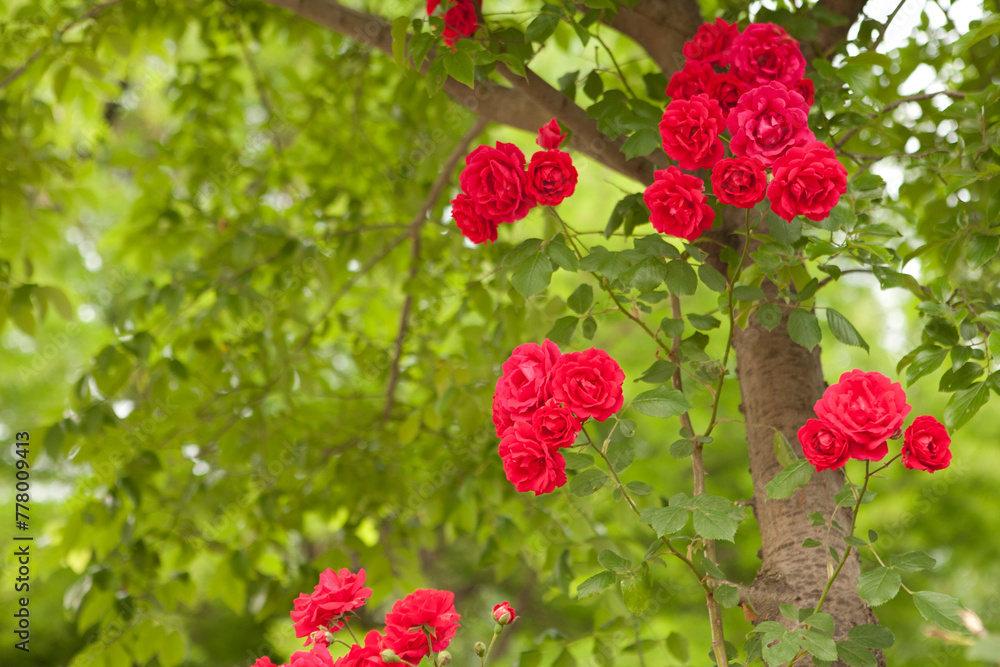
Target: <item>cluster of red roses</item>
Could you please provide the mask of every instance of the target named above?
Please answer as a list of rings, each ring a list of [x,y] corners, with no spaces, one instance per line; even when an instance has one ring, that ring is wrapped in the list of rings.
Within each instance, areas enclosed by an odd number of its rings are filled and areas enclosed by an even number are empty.
[[[472,0],[448,0],[449,7],[444,14],[445,27],[443,33],[443,42],[449,46],[454,46],[455,42],[463,36],[472,36],[478,28],[477,8],[481,8],[481,0],[475,0],[475,5]],[[426,9],[428,16],[432,15],[442,0],[427,0]]]
[[[898,435],[905,418],[911,409],[901,385],[876,372],[866,372],[856,369],[842,375],[838,383],[829,387],[813,409],[819,419],[809,419],[797,433],[805,458],[819,470],[841,468],[850,458],[877,462],[888,454],[888,440]],[[948,467],[951,461],[950,438],[945,427],[932,416],[920,416],[905,430],[902,461],[906,468],[933,472]]]
[[[578,177],[569,154],[557,149],[566,137],[555,119],[553,119],[539,129],[536,141],[544,150],[535,152],[526,167],[524,154],[511,143],[497,142],[495,147],[479,146],[465,158],[466,165],[460,176],[461,191],[452,202],[452,216],[463,235],[476,244],[496,241],[499,223],[512,223],[524,218],[536,204],[556,206],[574,192]]]
[[[460,615],[455,610],[453,592],[430,589],[420,589],[397,601],[386,615],[384,633],[372,629],[364,638],[364,643],[351,645],[348,654],[334,661],[328,649],[334,639],[333,634],[343,628],[352,612],[363,606],[374,592],[364,585],[366,575],[363,568],[355,574],[345,568],[336,571],[328,569],[321,573],[319,581],[311,594],[302,593],[294,602],[294,610],[290,612],[297,638],[306,637],[305,646],[313,645],[312,650],[295,652],[286,667],[380,667],[401,661],[414,666],[432,651],[436,653],[446,649],[459,628]],[[268,657],[261,657],[254,667],[275,667]]]
[[[562,354],[557,345],[546,339],[541,346],[531,343],[519,345],[502,365],[502,374],[497,382],[493,399],[493,421],[500,441],[499,452],[507,479],[521,492],[532,491],[537,495],[550,492],[566,483],[565,460],[557,450],[573,445],[585,421],[591,417],[599,421],[606,420],[622,408],[624,373],[620,367],[605,351],[594,348],[585,351]]]
[[[680,170],[712,169],[713,193],[720,203],[751,209],[768,195],[773,213],[789,221],[797,214],[818,221],[826,218],[846,191],[847,173],[832,149],[816,139],[807,122],[814,95],[812,80],[803,78],[806,63],[797,42],[776,24],[752,23],[744,31],[720,18],[713,24],[704,24],[683,48],[687,64],[672,76],[665,93],[672,98],[659,125],[665,152],[681,166],[654,172],[655,181],[645,190],[644,200],[651,213],[651,222],[657,231],[690,240],[711,228],[715,213],[706,201],[703,180]],[[727,159],[721,133],[730,131],[729,148],[733,156]],[[773,176],[769,185],[766,172],[769,167]]]

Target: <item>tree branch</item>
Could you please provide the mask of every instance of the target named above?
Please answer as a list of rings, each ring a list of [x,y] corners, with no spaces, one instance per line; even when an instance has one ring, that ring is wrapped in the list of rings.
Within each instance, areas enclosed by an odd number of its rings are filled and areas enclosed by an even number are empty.
[[[804,54],[808,63],[817,57],[828,58],[842,41],[846,39],[848,33],[861,14],[868,0],[821,0],[815,5],[840,15],[847,19],[845,23],[838,26],[820,25],[815,39],[810,43],[802,43]]]

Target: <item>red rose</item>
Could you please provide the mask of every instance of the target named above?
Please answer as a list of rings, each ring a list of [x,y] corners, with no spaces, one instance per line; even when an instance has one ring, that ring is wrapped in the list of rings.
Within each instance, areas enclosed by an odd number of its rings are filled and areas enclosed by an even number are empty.
[[[950,450],[951,439],[945,427],[938,420],[931,416],[918,416],[906,430],[904,436],[904,445],[902,449],[902,462],[904,466],[910,469],[932,472],[946,468],[950,465],[952,454]]]
[[[789,222],[795,215],[803,215],[814,221],[820,221],[826,218],[846,191],[847,183],[847,173],[845,168],[837,159],[835,152],[822,142],[814,141],[802,147],[792,148],[772,165],[773,178],[768,188],[768,196],[774,213]]]
[[[529,422],[517,421],[505,434],[498,447],[498,453],[502,460],[506,478],[514,485],[516,490],[522,492],[532,491],[537,495],[550,492],[566,483],[565,460],[557,451],[537,441],[534,430]]]
[[[659,170],[654,173],[654,183],[647,187],[643,195],[644,202],[651,212],[650,219],[653,226],[659,232],[688,240],[695,240],[704,231],[711,228],[715,213],[705,200],[703,181],[695,176],[685,174],[678,168],[672,166],[665,170]]]
[[[455,0],[455,4],[448,9],[444,15],[445,29],[443,33],[444,41],[448,46],[453,46],[455,41],[462,36],[472,36],[478,28],[478,20],[471,0]],[[427,14],[431,16],[440,4],[440,0],[427,0],[426,6]],[[481,5],[481,0],[477,0],[477,5]]]
[[[436,652],[446,649],[459,628],[460,615],[456,611],[454,605],[454,596],[453,592],[430,589],[418,589],[393,605],[385,620],[386,639],[384,643],[389,645],[403,660],[415,664],[432,650]],[[422,638],[422,644],[417,644],[415,637]],[[427,633],[430,635],[430,648],[428,644]]]
[[[516,617],[516,612],[506,600],[501,603],[493,606],[493,617],[496,622],[505,625],[512,624]]]
[[[334,662],[332,657],[326,648],[321,648],[315,647],[308,652],[300,651],[293,653],[289,660],[288,667],[334,667]]]
[[[335,667],[382,667],[386,665],[381,656],[381,651],[388,646],[383,635],[376,630],[372,630],[365,636],[363,645],[359,644],[352,645],[348,653],[337,661]],[[424,638],[424,646],[426,647],[426,638]]]
[[[254,663],[253,667],[276,667],[268,656],[263,656]]]
[[[797,436],[806,460],[819,470],[841,468],[850,458],[850,444],[846,436],[833,424],[817,419],[809,419],[799,430]]]
[[[493,419],[498,437],[502,437],[508,428],[517,420],[530,420],[533,413],[551,397],[550,374],[561,354],[557,345],[547,339],[541,346],[533,343],[522,344],[513,350],[509,358],[502,364],[502,374],[497,383],[494,395],[493,408]]]
[[[696,61],[723,66],[728,65],[728,57],[730,49],[739,34],[739,29],[735,23],[728,23],[720,17],[716,19],[714,24],[705,23],[700,26],[691,40],[683,45],[683,54],[688,61]]]
[[[562,355],[552,371],[551,387],[554,399],[565,404],[576,416],[583,420],[591,416],[599,421],[604,421],[621,409],[623,402],[623,392],[622,385],[626,376],[619,366],[604,350],[591,348],[581,352],[573,352]]]
[[[497,223],[513,222],[524,218],[535,202],[527,192],[527,179],[524,154],[513,144],[497,142],[495,148],[479,146],[465,158],[466,166],[460,174],[461,189],[470,196],[473,206],[478,214]]]
[[[568,407],[560,406],[555,400],[550,400],[536,411],[531,418],[531,423],[537,442],[554,449],[572,446],[581,428],[581,422]]]
[[[727,124],[732,135],[730,149],[734,155],[757,157],[766,167],[791,148],[816,139],[808,124],[808,108],[802,96],[780,84],[768,84],[754,89],[743,95],[728,117]]]
[[[315,586],[312,594],[301,593],[294,603],[294,610],[290,612],[297,637],[309,637],[313,631],[329,629],[336,632],[343,627],[343,623],[336,618],[364,605],[374,591],[364,586],[366,576],[364,569],[360,569],[356,575],[346,568],[337,571],[328,569],[320,574],[319,583]],[[306,645],[311,644],[311,638],[306,641]]]
[[[851,458],[863,460],[881,460],[888,452],[887,441],[900,427],[910,409],[901,385],[876,372],[866,372],[856,369],[841,375],[839,382],[827,388],[822,397],[815,405],[815,412],[818,418],[839,429],[849,441]]]
[[[715,72],[709,64],[692,61],[688,61],[681,70],[674,73],[668,83],[665,94],[672,99],[688,99],[693,96],[707,91],[709,81]]]
[[[765,198],[767,183],[766,174],[762,165],[756,158],[751,157],[725,158],[718,162],[713,169],[711,176],[714,194],[720,202],[741,208],[752,208]]]
[[[730,54],[730,62],[736,75],[750,83],[761,84],[776,81],[792,86],[804,76],[806,63],[797,41],[790,37],[784,29],[772,23],[752,23],[734,41]]]
[[[547,123],[539,128],[536,142],[542,149],[549,150],[557,149],[565,139],[567,135],[563,133],[558,122],[553,118]]]
[[[722,110],[724,116],[728,117],[729,113],[736,107],[740,97],[751,89],[749,85],[731,73],[715,73],[708,82],[707,92],[710,97],[718,102]]]
[[[815,96],[815,87],[813,81],[807,78],[803,78],[791,87],[794,91],[799,93],[804,99],[807,105],[811,107],[813,105]]]
[[[462,234],[473,243],[478,244],[497,241],[498,236],[498,224],[492,220],[480,216],[476,211],[471,198],[466,193],[459,193],[452,201],[451,215]]]
[[[704,94],[698,94],[687,100],[679,99],[670,102],[665,111],[659,126],[665,152],[673,159],[678,160],[680,168],[692,170],[709,168],[724,156],[724,147],[719,135],[726,129],[724,116],[718,102]]]
[[[574,193],[578,175],[567,152],[552,150],[535,152],[532,157],[527,169],[527,193],[541,205],[555,206]]]

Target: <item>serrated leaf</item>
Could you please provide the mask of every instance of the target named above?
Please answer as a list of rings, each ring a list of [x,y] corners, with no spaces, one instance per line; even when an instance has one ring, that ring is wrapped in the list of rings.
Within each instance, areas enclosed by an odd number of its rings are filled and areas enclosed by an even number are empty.
[[[640,394],[631,402],[631,406],[639,412],[645,415],[662,418],[670,418],[681,414],[692,408],[682,393],[676,389],[665,387],[660,387]]]
[[[906,378],[907,386],[910,386],[920,378],[936,370],[943,362],[947,356],[948,350],[936,347],[928,347],[919,351],[910,363],[907,369]]]
[[[576,256],[571,249],[564,244],[559,242],[552,242],[546,246],[546,251],[551,260],[555,262],[559,267],[567,271],[574,272],[578,270],[579,262]]]
[[[918,610],[925,619],[934,623],[946,630],[964,633],[968,632],[959,614],[964,608],[958,599],[945,594],[927,591],[918,591],[913,594],[913,600]]]
[[[644,509],[640,514],[640,521],[651,526],[659,537],[671,535],[681,530],[687,522],[688,510],[683,507],[669,506],[671,507],[651,508]]]
[[[772,440],[772,447],[778,461],[785,469],[798,459],[794,451],[782,432],[775,428]]]
[[[515,288],[523,297],[527,298],[544,291],[550,282],[552,273],[552,264],[548,257],[539,253],[529,257],[516,266],[511,276],[511,282]]]
[[[798,459],[786,467],[766,484],[767,499],[780,499],[787,498],[793,494],[795,490],[808,484],[814,471],[813,465],[804,459]]]
[[[585,454],[564,450],[560,451],[565,461],[567,470],[577,470],[589,467],[594,464],[593,456]]]
[[[862,574],[859,579],[858,588],[859,596],[873,606],[878,606],[894,598],[900,589],[901,583],[901,578],[898,572],[888,567],[880,567]]]
[[[893,554],[890,558],[890,565],[892,568],[906,572],[916,572],[922,570],[929,570],[934,568],[936,564],[935,559],[924,552],[920,551],[914,551],[901,554]]]
[[[616,582],[616,577],[614,573],[607,571],[603,571],[590,577],[581,583],[577,589],[577,598],[582,599],[593,596],[605,590]]]
[[[637,575],[623,578],[620,583],[624,603],[627,609],[634,614],[641,614],[648,607],[650,596],[650,587],[648,582],[645,577]]]
[[[694,528],[697,534],[707,539],[733,541],[739,522],[733,517],[732,508],[732,503],[724,498],[702,494],[691,499],[691,509]]]
[[[588,311],[593,303],[593,288],[587,284],[580,284],[574,291],[567,300],[568,307],[575,312],[582,314]]]
[[[660,359],[655,361],[636,381],[640,381],[655,384],[661,384],[669,381],[676,369],[676,365],[669,361]]]
[[[673,293],[679,296],[690,295],[695,293],[698,281],[696,273],[687,262],[679,259],[667,262],[667,269],[666,276],[664,280],[668,289]]]
[[[625,441],[611,446],[607,453],[607,457],[614,472],[620,472],[626,469],[633,462],[635,453],[634,446],[631,441]]]
[[[835,338],[845,344],[863,348],[866,352],[870,352],[869,346],[854,326],[847,318],[837,311],[828,307],[826,310],[827,322]]]
[[[698,269],[698,275],[702,283],[711,290],[721,293],[725,292],[728,286],[726,278],[717,270],[707,264],[701,264]]]
[[[856,626],[850,629],[848,633],[848,638],[861,645],[870,648],[883,649],[891,647],[895,641],[894,635],[890,629],[876,624],[866,624]]]
[[[978,363],[970,361],[965,363],[957,369],[951,368],[943,374],[939,383],[939,391],[946,392],[952,392],[969,387],[977,378],[985,372],[983,367]]]
[[[597,469],[592,469],[584,471],[573,478],[569,484],[569,490],[572,494],[583,497],[591,495],[602,488],[608,482],[608,475],[602,471]]]
[[[801,648],[806,650],[815,657],[824,660],[837,660],[837,650],[836,645],[832,637],[811,628],[807,630],[798,632]]]
[[[632,159],[638,157],[643,157],[660,148],[662,142],[662,138],[658,130],[646,128],[635,131],[622,145],[621,152],[625,155],[626,159]]]
[[[989,388],[985,382],[979,382],[968,388],[956,392],[951,398],[944,411],[944,421],[949,430],[953,431],[959,429],[966,423],[985,405],[989,398]]]
[[[751,302],[763,300],[767,297],[764,292],[759,286],[739,285],[733,288],[733,295],[736,300],[744,302]],[[780,308],[777,312],[780,320]]]
[[[579,321],[579,318],[575,316],[565,316],[556,320],[556,321],[546,335],[546,337],[561,346],[567,346],[571,341],[574,332]]]
[[[650,495],[653,490],[650,485],[639,481],[632,481],[625,484],[625,486],[631,494],[638,496],[643,496]]]
[[[788,329],[789,335],[794,342],[811,351],[820,341],[822,334],[818,321],[814,313],[801,308],[797,308],[791,311],[788,318]]]
[[[671,456],[676,459],[686,458],[692,454],[695,448],[695,443],[687,439],[681,439],[672,443],[669,451]]]
[[[625,558],[610,550],[602,550],[598,555],[598,561],[601,566],[608,570],[615,572],[627,572],[631,570],[632,566],[631,560]]]
[[[721,605],[726,608],[731,608],[737,606],[740,600],[740,596],[739,591],[736,587],[728,585],[719,585],[714,592],[714,598]]]
[[[971,269],[977,269],[993,259],[1000,250],[1000,236],[991,236],[980,234],[972,234],[970,237],[966,246],[966,252],[967,260]]]

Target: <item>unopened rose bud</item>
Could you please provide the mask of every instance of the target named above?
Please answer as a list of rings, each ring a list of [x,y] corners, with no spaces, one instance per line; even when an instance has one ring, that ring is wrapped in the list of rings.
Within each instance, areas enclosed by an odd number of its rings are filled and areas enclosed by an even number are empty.
[[[319,647],[326,648],[332,643],[333,637],[332,633],[325,630],[319,630],[310,634],[310,638],[313,644]]]
[[[438,663],[439,667],[444,667],[450,663],[452,659],[452,656],[450,652],[446,650],[437,653]]]
[[[484,657],[486,650],[486,645],[482,642],[476,642],[474,645],[474,651],[478,657]]]
[[[385,649],[379,654],[384,663],[390,663],[388,664],[398,663],[402,662],[399,656],[391,649]]]
[[[890,439],[897,440],[901,438],[903,434],[903,433],[902,429],[898,428],[897,428],[895,432],[890,436]]]
[[[501,603],[494,606],[493,611],[494,620],[501,626],[508,625],[514,621],[516,617],[516,612],[507,601]]]

